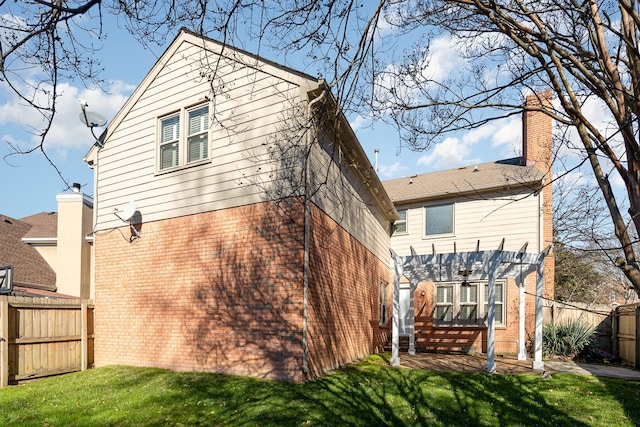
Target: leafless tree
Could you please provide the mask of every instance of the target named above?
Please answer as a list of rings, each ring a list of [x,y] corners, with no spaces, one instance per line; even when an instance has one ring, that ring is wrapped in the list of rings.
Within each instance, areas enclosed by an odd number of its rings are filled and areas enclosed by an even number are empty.
[[[253,52],[273,48],[304,63],[307,71],[322,74],[345,110],[354,110],[394,123],[399,129],[400,145],[420,150],[453,134],[522,112],[526,93],[552,91],[554,104],[538,106],[568,132],[561,148],[570,151],[592,170],[614,229],[621,261],[616,264],[640,294],[640,270],[634,245],[640,224],[640,152],[638,148],[638,119],[640,92],[639,5],[629,0],[576,1],[572,0],[380,0],[376,3],[352,0],[289,0],[269,2],[254,0],[182,1],[165,3],[156,0],[76,3],[34,1],[15,3],[0,1],[0,6],[14,16],[9,19],[3,9],[0,71],[7,85],[24,78],[21,69],[25,64],[40,68],[45,83],[54,87],[62,74],[78,73],[83,78],[94,78],[95,63],[84,58],[93,58],[90,44],[76,35],[77,26],[87,33],[75,16],[95,10],[96,20],[91,21],[100,35],[99,14],[116,12],[126,17],[129,29],[147,43],[163,39],[181,25],[239,47],[251,42]],[[431,73],[433,44],[444,37],[451,46],[451,54],[461,58],[454,71],[441,75]],[[45,115],[55,114],[56,91],[49,89],[44,104],[34,96],[46,86],[42,82],[31,86],[33,93],[21,97]],[[625,194],[616,194],[611,182],[614,176],[624,182]]]

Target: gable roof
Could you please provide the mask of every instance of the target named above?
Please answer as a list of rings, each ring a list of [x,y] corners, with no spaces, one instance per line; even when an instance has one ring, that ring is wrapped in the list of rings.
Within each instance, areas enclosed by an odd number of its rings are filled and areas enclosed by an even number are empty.
[[[520,157],[447,170],[428,173],[384,181],[383,184],[392,201],[396,203],[406,203],[431,199],[441,199],[464,194],[476,193],[521,187],[539,188],[544,178],[544,174],[534,166],[522,166]]]
[[[317,84],[318,79],[307,74],[232,46],[204,36],[183,27],[179,31],[175,38],[147,74],[109,124],[99,138],[102,142],[106,141],[123,120],[163,69],[171,60],[183,43],[189,43],[200,46],[202,49],[212,51],[246,63],[259,63],[268,67],[274,72],[278,72],[283,75],[279,76],[287,80],[302,79]],[[83,158],[89,163],[95,160],[95,153],[99,147],[94,144]]]
[[[22,240],[34,227],[38,230],[41,224],[50,222],[49,213],[44,213],[25,218],[26,220],[19,220],[6,216],[0,215],[0,265],[14,265],[14,282],[17,284],[28,284],[43,285],[51,290],[55,290],[56,276],[55,272],[38,252],[37,250]],[[28,221],[32,221],[39,225],[30,224]],[[42,230],[49,228],[42,226]]]

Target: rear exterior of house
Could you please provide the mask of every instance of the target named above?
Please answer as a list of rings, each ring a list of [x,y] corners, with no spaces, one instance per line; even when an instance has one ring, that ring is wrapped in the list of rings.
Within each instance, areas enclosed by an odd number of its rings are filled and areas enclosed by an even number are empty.
[[[85,159],[95,172],[95,366],[118,364],[239,374],[296,381],[308,379],[378,350],[386,339],[386,325],[380,326],[381,284],[389,283],[389,234],[395,211],[355,137],[323,82],[249,54],[182,30],[108,127],[101,146],[94,146]]]
[[[523,122],[523,157],[515,158],[387,181],[383,184],[398,210],[399,217],[391,241],[393,250],[401,256],[410,255],[412,246],[417,254],[454,253],[495,250],[501,247],[506,251],[519,252],[527,244],[525,253],[539,253],[552,243],[552,195],[551,180],[552,120],[539,112],[526,112]],[[426,351],[487,351],[488,281],[468,281],[463,270],[456,281],[420,282],[411,301],[408,281],[400,288],[400,335],[409,335],[411,327],[409,313],[414,310],[415,349]],[[495,348],[496,353],[519,353],[519,281],[523,280],[525,288],[525,322],[526,336],[533,339],[535,318],[536,273],[496,281]],[[544,297],[553,298],[553,252],[544,262]],[[547,93],[538,98],[535,94],[528,97],[527,102],[532,106],[539,102],[551,102]]]

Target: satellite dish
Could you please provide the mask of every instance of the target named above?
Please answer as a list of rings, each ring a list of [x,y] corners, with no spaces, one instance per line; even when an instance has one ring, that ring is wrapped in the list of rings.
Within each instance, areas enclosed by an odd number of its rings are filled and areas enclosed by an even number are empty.
[[[88,127],[99,127],[104,126],[107,122],[106,118],[99,113],[91,112],[83,110],[79,115],[79,120],[83,123]]]
[[[122,214],[122,219],[125,221],[129,221],[134,215],[136,211],[136,205],[134,201],[130,201],[125,208]]]
[[[114,209],[114,214],[121,220],[125,222],[129,222],[134,215],[137,209],[134,201],[130,201],[121,213],[118,209]]]

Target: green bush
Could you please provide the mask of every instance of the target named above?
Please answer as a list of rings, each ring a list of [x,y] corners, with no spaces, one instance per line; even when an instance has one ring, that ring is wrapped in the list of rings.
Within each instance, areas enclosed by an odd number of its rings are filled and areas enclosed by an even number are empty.
[[[573,358],[577,355],[591,343],[595,333],[595,328],[584,323],[578,320],[572,320],[564,324],[557,325],[553,324],[545,325],[543,329],[543,355],[546,357],[554,355],[559,356],[564,356]]]

